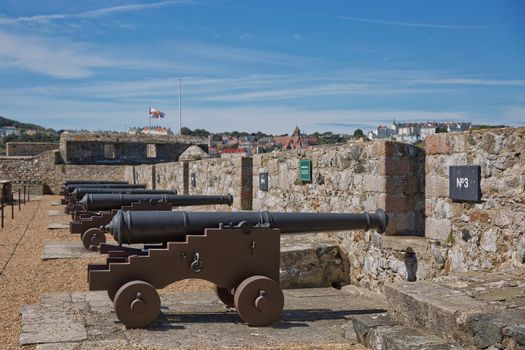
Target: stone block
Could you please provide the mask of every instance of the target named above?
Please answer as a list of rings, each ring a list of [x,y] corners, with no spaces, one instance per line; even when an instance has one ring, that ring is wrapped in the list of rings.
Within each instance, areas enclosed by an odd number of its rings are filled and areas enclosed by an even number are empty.
[[[452,231],[452,222],[448,219],[438,219],[430,217],[427,217],[425,221],[425,233],[426,237],[444,242],[446,242],[448,238]]]
[[[414,167],[414,159],[404,156],[402,157],[387,157],[383,158],[379,165],[379,175],[390,175],[394,176],[405,175],[411,175],[413,171]]]
[[[412,197],[401,194],[390,194],[380,193],[378,197],[378,207],[382,208],[386,211],[391,212],[405,212],[409,211],[413,208]]]
[[[425,198],[434,197],[448,197],[449,191],[449,183],[448,178],[436,175],[431,175],[426,177],[425,190]]]
[[[422,349],[429,350],[445,350],[464,349],[464,347],[442,339],[434,335],[424,332],[417,327],[413,328],[400,326],[388,327],[379,326],[372,329],[369,333],[369,343],[367,346],[375,350],[418,350]]]
[[[425,140],[425,149],[427,155],[440,154],[447,154],[451,153],[450,139],[448,134],[435,134],[428,136]]]
[[[382,248],[399,252],[403,252],[414,253],[418,257],[426,255],[429,247],[429,240],[424,237],[402,236],[384,236],[382,239]]]
[[[485,303],[462,294],[452,289],[429,282],[417,281],[419,282],[390,284],[385,285],[385,294],[389,307],[389,316],[395,321],[407,326],[426,330],[447,340],[458,341],[466,345],[474,345],[474,339],[467,329],[466,323],[470,315],[487,307]]]
[[[352,322],[358,341],[368,347],[370,346],[369,337],[369,333],[375,328],[380,326],[387,327],[395,326],[395,323],[385,314],[374,314],[372,315],[358,315],[352,317]]]
[[[386,180],[385,176],[374,175],[364,174],[363,177],[362,187],[362,191],[369,192],[384,192],[385,190],[386,184]]]

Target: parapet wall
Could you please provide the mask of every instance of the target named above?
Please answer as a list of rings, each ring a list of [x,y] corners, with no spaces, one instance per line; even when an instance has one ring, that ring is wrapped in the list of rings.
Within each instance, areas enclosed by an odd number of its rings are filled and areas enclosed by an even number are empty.
[[[13,156],[35,156],[40,154],[46,151],[55,150],[59,149],[59,142],[7,142],[6,145],[6,156],[10,157]]]
[[[42,184],[40,187],[32,186],[31,190],[37,193],[52,194],[50,193],[58,194],[61,186],[66,179],[107,180],[122,180],[124,177],[125,166],[99,165],[74,165],[60,164],[60,156],[59,151],[46,151],[37,156],[29,157],[0,157],[0,178],[4,180],[10,180],[14,182],[30,182]]]
[[[525,128],[506,128],[449,134],[438,134],[430,136],[426,139],[426,189],[425,193],[426,235],[448,248],[444,267],[447,272],[460,272],[484,269],[522,267],[525,259]],[[449,165],[481,165],[481,201],[477,203],[463,203],[453,202],[449,197]]]
[[[427,280],[447,273],[477,270],[499,270],[511,268],[523,268],[525,260],[525,127],[432,135],[426,139],[426,151],[407,144],[384,140],[318,148],[314,150],[274,152],[248,158],[235,156],[186,162],[134,165],[82,165],[62,164],[59,151],[48,151],[33,157],[0,157],[0,178],[7,180],[35,180],[44,183],[50,192],[56,193],[64,179],[127,180],[132,183],[146,183],[148,188],[175,189],[182,194],[232,194],[234,198],[233,210],[305,211],[328,212],[358,212],[384,208],[389,215],[390,225],[385,235],[360,231],[326,234],[332,238],[337,238],[350,266],[349,282],[373,289],[381,289],[385,282],[400,280]],[[481,165],[481,185],[482,199],[480,203],[457,203],[448,198],[448,166],[453,165],[477,165]],[[308,158],[312,161],[312,182],[299,181],[299,161]],[[268,191],[259,188],[259,173],[268,173]],[[214,206],[209,210],[230,210],[224,206]]]

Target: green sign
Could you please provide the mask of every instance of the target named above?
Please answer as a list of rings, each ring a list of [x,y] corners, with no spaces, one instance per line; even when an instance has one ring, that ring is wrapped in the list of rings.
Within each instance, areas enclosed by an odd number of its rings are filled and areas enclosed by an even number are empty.
[[[300,181],[305,182],[311,182],[312,180],[312,163],[310,159],[301,159],[300,162]]]

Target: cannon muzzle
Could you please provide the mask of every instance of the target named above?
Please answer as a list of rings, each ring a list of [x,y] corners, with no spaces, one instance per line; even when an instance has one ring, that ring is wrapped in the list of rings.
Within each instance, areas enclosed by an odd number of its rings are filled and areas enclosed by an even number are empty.
[[[172,212],[130,211],[118,211],[109,224],[104,227],[110,232],[119,244],[148,243],[160,243],[184,241],[187,235],[202,235],[206,228],[218,228],[222,226],[235,226],[240,225],[269,227],[281,229],[281,233],[300,233],[353,230],[360,229],[366,230],[375,229],[381,234],[386,228],[388,220],[385,211],[379,208],[373,213],[292,213],[270,212],[263,211],[259,212],[194,212],[176,211]]]
[[[70,184],[64,187],[66,193],[70,193],[74,191],[75,189],[80,187],[85,188],[146,188],[146,184],[126,184],[128,183],[120,184],[95,184],[89,183],[91,184]]]
[[[231,206],[233,202],[233,196],[230,194],[224,196],[220,195],[184,195],[162,194],[86,194],[79,203],[88,211],[101,211],[106,210],[119,209],[123,206],[127,206],[139,202],[162,202],[169,203],[173,206],[211,205],[215,205],[226,204]]]
[[[68,185],[75,184],[128,184],[128,182],[127,181],[123,181],[95,180],[66,180],[63,184],[64,187]]]
[[[77,200],[81,199],[87,194],[149,194],[167,194],[176,195],[178,191],[174,190],[154,190],[139,188],[103,188],[77,187],[72,193],[72,197]]]

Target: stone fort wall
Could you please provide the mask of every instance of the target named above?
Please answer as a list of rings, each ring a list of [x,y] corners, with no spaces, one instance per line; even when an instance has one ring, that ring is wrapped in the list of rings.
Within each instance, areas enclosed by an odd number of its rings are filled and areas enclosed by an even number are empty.
[[[501,129],[467,132],[455,134],[436,134],[426,139],[426,188],[425,192],[426,236],[440,243],[448,248],[444,266],[446,271],[457,272],[495,268],[509,269],[524,264],[525,258],[525,128]],[[449,197],[448,165],[481,165],[481,201],[477,203],[454,203]]]
[[[6,156],[35,156],[41,153],[46,151],[59,149],[59,142],[7,142],[6,145]]]
[[[305,151],[289,151],[258,155],[251,158],[233,156],[195,161],[137,165],[84,165],[60,164],[60,152],[49,151],[33,157],[0,157],[0,178],[10,180],[36,180],[45,184],[49,192],[57,193],[61,183],[68,178],[90,179],[127,180],[133,183],[146,183],[148,188],[175,189],[182,194],[232,194],[235,200],[231,210],[246,210],[352,212],[369,211],[381,206],[386,210],[391,221],[388,232],[384,235],[360,231],[325,234],[340,241],[342,260],[350,264],[348,275],[351,283],[374,289],[381,289],[385,281],[430,279],[447,273],[487,269],[501,270],[523,266],[525,253],[524,225],[525,221],[525,128],[510,128],[429,136],[426,142],[426,151],[410,145],[389,141],[378,141],[326,147]],[[448,198],[448,165],[481,165],[481,183],[482,199],[480,203],[455,203]],[[306,184],[299,180],[299,159],[312,159],[312,181]],[[268,191],[262,191],[259,187],[260,172],[268,174]],[[215,210],[230,210],[222,206],[216,206]]]

